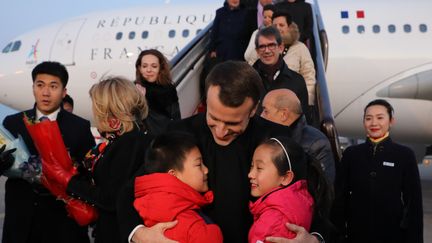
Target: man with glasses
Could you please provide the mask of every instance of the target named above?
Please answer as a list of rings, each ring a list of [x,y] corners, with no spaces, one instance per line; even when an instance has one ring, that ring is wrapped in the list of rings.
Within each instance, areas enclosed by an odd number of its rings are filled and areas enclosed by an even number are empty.
[[[284,88],[292,90],[300,100],[303,111],[308,111],[308,94],[304,78],[299,74],[289,69],[282,57],[282,53],[284,49],[281,36],[278,30],[272,26],[266,27],[259,30],[255,40],[256,50],[259,58],[253,66],[261,77],[266,93],[272,90]]]

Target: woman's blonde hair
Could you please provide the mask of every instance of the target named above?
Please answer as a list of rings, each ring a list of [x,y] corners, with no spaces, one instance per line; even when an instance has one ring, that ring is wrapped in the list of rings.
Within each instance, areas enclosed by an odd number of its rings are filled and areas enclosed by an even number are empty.
[[[89,92],[92,101],[94,117],[96,123],[99,130],[105,132],[115,132],[122,134],[132,130],[135,124],[140,124],[147,115],[148,111],[148,107],[145,98],[138,90],[132,82],[123,77],[113,76],[100,81],[92,86]],[[119,129],[112,128],[109,124],[109,119],[118,119],[120,123]]]

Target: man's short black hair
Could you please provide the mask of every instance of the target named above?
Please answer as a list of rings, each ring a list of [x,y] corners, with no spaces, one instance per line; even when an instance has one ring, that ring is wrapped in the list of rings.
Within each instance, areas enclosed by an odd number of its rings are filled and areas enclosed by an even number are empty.
[[[263,36],[267,38],[273,37],[275,38],[278,45],[281,45],[282,43],[282,38],[280,33],[278,29],[272,25],[270,26],[261,28],[257,33],[255,39],[255,47],[258,48],[259,44],[259,37]]]
[[[261,78],[254,68],[253,68],[245,62],[237,61],[226,61],[215,66],[206,78],[206,87],[205,85],[206,94],[211,86],[216,86],[220,87],[219,98],[220,101],[223,105],[234,108],[241,106],[248,97],[252,99],[254,107],[257,105],[264,90]]]
[[[47,61],[41,63],[34,67],[32,71],[32,78],[33,82],[35,82],[36,76],[39,74],[47,74],[58,77],[61,81],[63,88],[66,88],[67,83],[69,78],[67,70],[66,70],[65,66],[58,62]]]
[[[290,25],[292,22],[292,16],[285,10],[277,10],[277,11],[273,13],[272,17],[272,21],[273,20],[278,17],[283,17],[285,18],[288,25]]]
[[[269,11],[275,12],[276,9],[274,5],[272,4],[268,4],[264,6],[263,7],[263,12],[266,11],[271,10]]]

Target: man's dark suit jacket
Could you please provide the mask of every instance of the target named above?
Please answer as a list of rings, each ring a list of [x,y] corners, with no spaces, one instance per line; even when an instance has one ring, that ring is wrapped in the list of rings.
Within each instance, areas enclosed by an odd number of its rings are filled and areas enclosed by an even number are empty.
[[[89,242],[87,231],[87,227],[80,227],[70,218],[67,215],[64,202],[58,200],[47,191],[44,187],[39,184],[32,184],[22,179],[9,178],[6,182],[5,191],[5,216],[3,230],[3,243],[16,243],[39,242],[43,243],[60,242]],[[72,158],[79,162],[85,156],[86,152],[94,146],[95,142],[90,130],[90,123],[86,120],[66,111],[62,109],[57,116],[57,121],[65,144]],[[23,122],[24,113],[29,117],[34,119],[36,112],[36,108],[5,117],[3,123],[4,127],[8,130],[16,137],[20,134],[32,155],[39,155]]]
[[[302,110],[304,114],[308,114],[308,94],[305,80],[301,75],[294,71],[288,68],[288,67],[280,56],[280,65],[277,72],[275,76],[269,78],[268,75],[265,71],[266,65],[260,60],[256,61],[253,66],[260,76],[263,82],[265,92],[261,98],[261,102],[264,98],[265,94],[272,90],[279,89],[288,89],[294,92],[297,96],[301,102]]]

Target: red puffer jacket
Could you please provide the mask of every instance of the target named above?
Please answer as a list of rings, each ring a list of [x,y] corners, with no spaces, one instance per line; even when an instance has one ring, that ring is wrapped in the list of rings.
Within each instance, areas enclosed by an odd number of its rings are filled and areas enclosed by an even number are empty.
[[[175,227],[165,231],[165,236],[171,239],[182,243],[203,242],[210,242],[214,243],[223,242],[223,238],[220,228],[201,212],[200,208],[205,205],[210,204],[213,200],[213,193],[210,191],[202,195],[189,186],[170,174],[164,173],[156,173],[148,175],[140,176],[135,179],[135,197],[134,206],[143,219],[146,226],[150,227],[160,222],[168,222],[177,219],[178,223]]]

